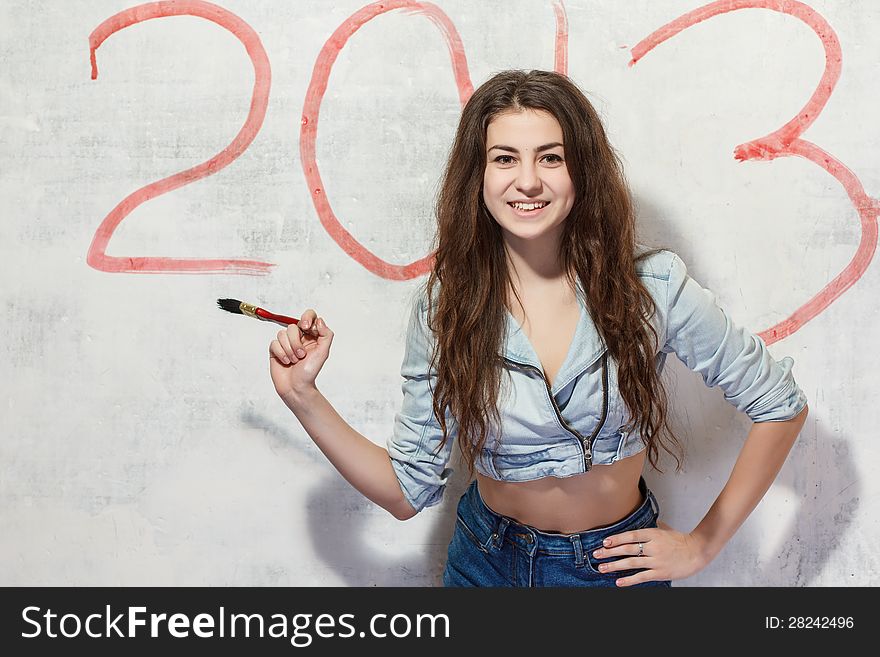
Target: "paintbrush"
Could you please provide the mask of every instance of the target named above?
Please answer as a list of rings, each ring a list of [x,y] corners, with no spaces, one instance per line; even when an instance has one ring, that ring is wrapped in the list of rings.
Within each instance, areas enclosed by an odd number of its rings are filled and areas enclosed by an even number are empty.
[[[226,299],[217,299],[218,306],[225,311],[235,314],[241,314],[261,320],[275,322],[286,326],[292,324],[298,324],[299,320],[295,318],[274,313],[252,304],[234,299]],[[312,331],[311,327],[307,332]]]

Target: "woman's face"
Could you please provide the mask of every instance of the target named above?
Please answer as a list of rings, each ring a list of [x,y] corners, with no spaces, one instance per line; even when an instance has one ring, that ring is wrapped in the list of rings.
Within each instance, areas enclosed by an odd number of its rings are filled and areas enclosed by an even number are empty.
[[[519,112],[508,112],[497,116],[488,124],[486,139],[487,149],[483,188],[483,199],[490,213],[501,227],[506,239],[516,238],[530,240],[560,235],[562,225],[574,203],[574,187],[566,166],[561,125],[552,115],[544,111],[527,110]]]

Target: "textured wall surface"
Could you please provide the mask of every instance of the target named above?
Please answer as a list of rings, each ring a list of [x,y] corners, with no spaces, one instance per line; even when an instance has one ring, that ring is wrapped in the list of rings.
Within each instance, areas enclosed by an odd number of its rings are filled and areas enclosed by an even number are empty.
[[[161,3],[113,17],[137,5],[116,0],[53,2],[8,0],[0,4],[0,165],[0,276],[3,419],[0,428],[0,585],[438,585],[465,476],[458,466],[442,504],[402,524],[364,498],[333,469],[272,390],[266,351],[278,327],[218,311],[217,297],[245,299],[293,316],[314,306],[337,335],[318,384],[352,427],[383,445],[401,400],[399,375],[408,299],[426,271],[435,191],[464,97],[491,74],[505,68],[554,68],[568,72],[597,105],[623,158],[638,206],[642,241],[674,249],[735,319],[765,337],[774,356],[795,358],[794,374],[809,398],[810,417],[776,484],[716,560],[685,584],[707,586],[880,584],[880,524],[872,472],[877,460],[880,276],[874,262],[880,185],[877,73],[880,69],[880,6],[872,1],[725,2],[708,5],[683,0],[437,1],[435,9],[345,1]],[[674,358],[668,361],[676,428],[689,450],[684,473],[645,472],[667,523],[682,531],[693,529],[723,486],[749,428],[749,421]]]

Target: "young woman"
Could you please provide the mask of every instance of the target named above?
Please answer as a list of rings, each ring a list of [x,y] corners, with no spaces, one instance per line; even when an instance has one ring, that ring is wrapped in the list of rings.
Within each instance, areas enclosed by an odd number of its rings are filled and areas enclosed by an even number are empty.
[[[404,400],[386,451],[351,428],[316,388],[315,379],[327,358],[334,334],[312,308],[270,344],[270,371],[276,390],[324,454],[354,487],[402,521],[439,502],[450,471],[447,466],[455,437],[474,480],[461,499],[443,581],[446,586],[667,586],[706,567],[769,490],[807,416],[807,400],[792,376],[793,359],[774,360],[759,337],[734,324],[717,304],[715,295],[691,279],[682,260],[670,250],[638,250],[632,203],[619,162],[588,99],[567,77],[546,71],[504,71],[478,87],[463,110],[438,199],[435,264],[412,306],[402,369]],[[681,465],[681,446],[667,425],[667,397],[660,377],[667,353],[673,353],[755,422],[726,485],[697,528],[683,533],[657,521],[658,504],[641,476],[646,458],[655,469],[661,447]]]

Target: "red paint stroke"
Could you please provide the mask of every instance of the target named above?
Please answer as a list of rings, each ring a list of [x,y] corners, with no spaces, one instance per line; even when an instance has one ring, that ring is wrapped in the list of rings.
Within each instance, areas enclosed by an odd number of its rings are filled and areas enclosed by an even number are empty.
[[[568,35],[569,35],[566,11],[562,0],[554,0],[553,6],[556,22],[555,51],[554,71],[567,76],[568,64]]]
[[[816,164],[836,178],[846,191],[859,215],[861,224],[861,239],[854,256],[845,268],[816,294],[788,317],[759,334],[768,345],[789,336],[823,311],[857,281],[865,272],[875,253],[878,239],[878,215],[880,211],[880,202],[868,196],[855,173],[823,149],[799,137],[816,119],[825,106],[839,78],[842,65],[842,53],[839,41],[831,26],[812,8],[794,0],[719,0],[693,10],[668,23],[652,33],[632,48],[630,67],[658,45],[688,28],[709,18],[740,9],[767,9],[790,15],[807,24],[821,39],[825,52],[826,66],[822,77],[814,93],[800,112],[781,128],[763,137],[738,145],[734,150],[734,156],[738,161],[755,160],[771,160],[779,157],[800,156]]]
[[[125,257],[107,256],[106,251],[110,238],[123,219],[144,202],[218,172],[236,159],[246,150],[260,130],[267,108],[271,79],[269,60],[257,33],[242,19],[219,6],[199,0],[172,0],[141,4],[118,13],[101,23],[89,36],[92,71],[91,78],[97,79],[96,51],[109,36],[129,26],[155,18],[184,15],[196,16],[213,22],[230,31],[244,46],[254,66],[255,80],[249,113],[243,126],[230,144],[210,159],[198,165],[147,185],[128,195],[108,214],[97,229],[87,255],[87,263],[96,270],[117,273],[234,273],[255,275],[267,273],[274,264],[260,261],[237,259],[200,259],[153,257]]]
[[[438,27],[447,45],[462,107],[473,93],[463,45],[455,27],[446,14],[438,7],[430,3],[407,0],[389,0],[364,6],[344,21],[329,38],[318,55],[307,92],[301,119],[300,153],[308,188],[322,225],[327,232],[346,253],[372,273],[390,280],[408,280],[428,272],[433,264],[433,253],[406,265],[397,265],[384,261],[359,242],[344,228],[335,215],[326,196],[316,160],[315,149],[319,112],[330,74],[336,59],[350,37],[369,21],[380,15],[400,8],[410,13],[424,15]]]

